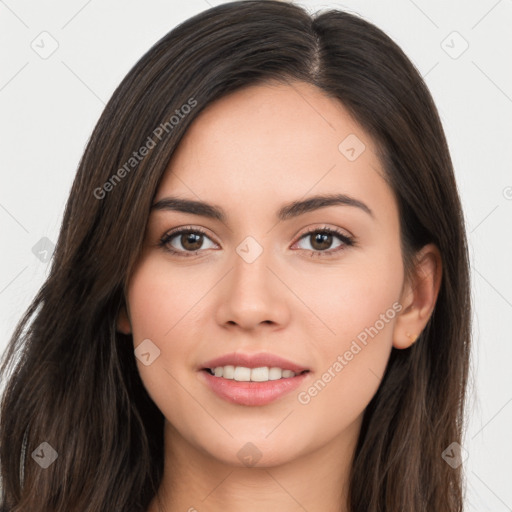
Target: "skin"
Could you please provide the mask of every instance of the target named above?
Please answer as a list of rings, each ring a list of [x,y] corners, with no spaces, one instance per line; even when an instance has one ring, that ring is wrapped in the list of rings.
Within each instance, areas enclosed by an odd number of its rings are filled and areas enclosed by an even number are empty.
[[[165,417],[165,469],[162,484],[148,512],[207,510],[211,512],[278,510],[285,512],[309,510],[345,511],[348,475],[365,408],[378,389],[392,348],[406,349],[425,326],[433,310],[440,286],[441,258],[435,245],[426,245],[418,255],[417,273],[411,282],[405,282],[400,243],[398,207],[392,191],[382,177],[383,171],[374,143],[339,102],[306,82],[249,86],[209,105],[192,124],[176,151],[154,200],[171,195],[212,203],[225,209],[227,222],[176,211],[153,211],[149,218],[144,250],[127,286],[126,305],[118,319],[118,331],[133,334],[134,347],[149,338],[161,353],[148,367],[137,360],[140,376],[150,395]],[[302,387],[265,406],[246,406],[225,402],[202,383],[197,368],[209,359],[235,351],[249,353],[272,352],[311,369]],[[401,309],[307,405],[296,398],[323,375],[361,332],[374,324],[395,302]],[[345,193],[367,204],[374,216],[352,206],[329,206],[280,222],[275,214],[283,204],[318,194]],[[172,229],[192,225],[208,232],[198,254],[187,257],[167,253],[157,242]],[[333,256],[323,256],[313,234],[303,237],[305,230],[312,228],[339,228],[343,234],[354,237],[358,244],[333,253],[343,243],[335,235],[323,250]],[[254,262],[248,264],[235,250],[248,235],[254,238],[264,250]],[[367,148],[352,162],[337,147],[349,134],[355,134]],[[253,468],[246,465],[236,454],[250,441],[262,456]],[[171,245],[185,254],[186,238],[177,235]]]

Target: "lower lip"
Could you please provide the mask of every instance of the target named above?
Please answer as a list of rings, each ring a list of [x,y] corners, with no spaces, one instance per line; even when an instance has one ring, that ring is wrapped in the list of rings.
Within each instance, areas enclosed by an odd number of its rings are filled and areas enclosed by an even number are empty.
[[[278,399],[296,389],[304,380],[308,376],[310,372],[303,373],[289,378],[282,378],[277,380],[264,382],[240,381],[213,376],[208,372],[204,370],[199,372],[206,383],[218,396],[232,403],[249,406],[259,406],[268,404]]]

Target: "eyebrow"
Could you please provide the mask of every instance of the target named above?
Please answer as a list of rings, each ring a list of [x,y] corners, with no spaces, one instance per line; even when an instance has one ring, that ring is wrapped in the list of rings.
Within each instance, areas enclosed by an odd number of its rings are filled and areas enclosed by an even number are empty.
[[[374,218],[372,210],[363,202],[350,196],[343,194],[326,194],[313,196],[303,200],[297,200],[284,205],[277,211],[277,218],[282,221],[287,220],[318,209],[333,206],[349,206],[358,208],[365,212]],[[197,215],[217,220],[225,223],[227,219],[225,211],[219,206],[200,201],[169,196],[165,197],[153,204],[151,210],[170,210]]]

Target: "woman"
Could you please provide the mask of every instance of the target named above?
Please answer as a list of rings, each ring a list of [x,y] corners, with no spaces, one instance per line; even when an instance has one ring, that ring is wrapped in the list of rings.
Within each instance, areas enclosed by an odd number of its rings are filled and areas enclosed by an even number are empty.
[[[420,75],[399,48],[380,29],[357,17],[334,9],[312,16],[298,6],[270,0],[233,2],[207,10],[176,27],[145,54],[117,88],[91,136],[73,184],[49,276],[17,328],[5,355],[1,373],[8,377],[0,412],[2,511],[134,511],[221,510],[444,511],[462,511],[462,468],[457,451],[462,437],[470,339],[469,267],[463,216],[446,141],[434,103]]]

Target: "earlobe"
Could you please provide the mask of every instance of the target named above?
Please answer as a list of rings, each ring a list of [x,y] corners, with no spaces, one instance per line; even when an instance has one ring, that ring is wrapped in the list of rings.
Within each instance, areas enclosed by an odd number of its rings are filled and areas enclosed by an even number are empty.
[[[411,344],[415,342],[418,337],[418,335],[413,335],[408,332],[406,334],[409,339],[411,340]]]
[[[120,309],[117,317],[116,324],[117,331],[121,332],[121,333],[126,335],[131,334],[131,324],[127,313],[126,306],[123,304]]]
[[[408,283],[403,292],[401,303],[404,307],[396,322],[393,337],[393,347],[400,349],[409,348],[418,338],[430,319],[436,303],[441,283],[442,271],[442,261],[440,253],[435,244],[428,244],[421,249],[416,258],[417,263],[412,284]]]

